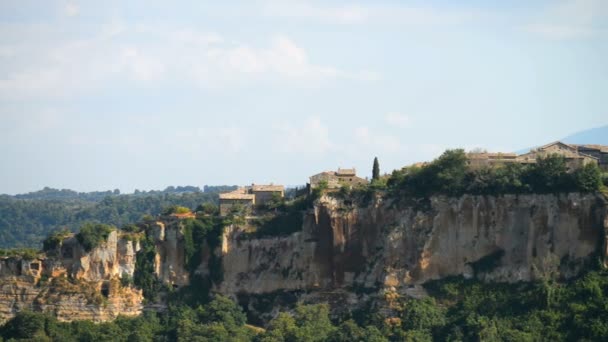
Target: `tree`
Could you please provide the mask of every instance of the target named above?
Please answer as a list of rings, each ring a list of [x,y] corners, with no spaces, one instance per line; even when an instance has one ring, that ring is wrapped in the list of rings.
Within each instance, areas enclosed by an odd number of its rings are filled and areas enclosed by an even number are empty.
[[[96,223],[85,223],[80,229],[80,230],[76,237],[79,242],[87,252],[99,246],[102,242],[106,241],[109,235],[112,231],[117,229],[114,227],[109,225]]]
[[[373,180],[378,180],[380,176],[380,172],[378,159],[379,158],[375,157],[373,162],[372,179]]]
[[[581,168],[577,169],[575,173],[575,177],[577,185],[578,190],[584,192],[592,192],[596,191],[600,188],[602,183],[601,172],[597,164],[593,163],[589,163]]]

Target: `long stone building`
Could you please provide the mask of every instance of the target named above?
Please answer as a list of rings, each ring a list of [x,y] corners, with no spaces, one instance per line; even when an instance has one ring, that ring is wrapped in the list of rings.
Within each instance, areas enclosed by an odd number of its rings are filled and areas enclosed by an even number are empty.
[[[271,200],[275,198],[284,198],[285,189],[283,185],[276,185],[272,184],[268,185],[260,185],[252,184],[252,187],[243,187],[231,192],[223,193],[219,195],[220,209],[220,216],[226,216],[236,206],[242,206],[246,212],[252,213],[256,206],[262,206],[266,204]]]
[[[557,154],[564,157],[569,168],[575,168],[583,166],[590,163],[597,163],[603,170],[608,170],[608,146],[596,145],[572,145],[557,141],[540,147],[533,149],[526,153],[519,155],[512,153],[501,153],[473,152],[467,154],[467,162],[472,168],[509,163],[519,163],[523,164],[536,163],[538,157],[546,157],[553,154]]]
[[[314,189],[319,187],[320,184],[324,183],[327,185],[327,189],[332,190],[336,190],[344,186],[348,186],[352,187],[361,184],[365,184],[369,181],[356,175],[356,169],[344,169],[338,168],[338,171],[325,171],[314,175],[310,177],[310,181],[308,185],[310,193]]]

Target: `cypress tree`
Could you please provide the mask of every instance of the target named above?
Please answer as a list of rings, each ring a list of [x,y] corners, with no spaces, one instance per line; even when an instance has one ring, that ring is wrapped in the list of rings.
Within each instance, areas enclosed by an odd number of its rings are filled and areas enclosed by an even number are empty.
[[[372,180],[378,180],[380,176],[380,172],[378,159],[376,156],[374,159],[373,165],[372,176]]]

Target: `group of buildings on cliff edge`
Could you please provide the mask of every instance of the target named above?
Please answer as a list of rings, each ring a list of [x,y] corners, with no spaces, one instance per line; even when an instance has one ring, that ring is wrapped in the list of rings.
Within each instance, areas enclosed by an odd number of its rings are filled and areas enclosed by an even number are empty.
[[[242,187],[230,192],[219,194],[220,208],[220,215],[225,216],[236,206],[242,207],[249,212],[256,206],[263,206],[267,204],[272,200],[276,198],[282,199],[285,195],[285,187],[282,185],[261,185],[253,184],[247,187]],[[326,184],[328,190],[337,189],[343,186],[354,186],[360,184],[366,184],[368,180],[357,176],[355,168],[349,169],[342,169],[340,168],[336,171],[325,171],[310,177],[310,181],[307,185],[306,191],[310,192],[321,184]]]
[[[523,154],[507,153],[471,152],[467,153],[467,164],[472,168],[476,168],[509,163],[531,164],[536,162],[537,158],[555,154],[563,156],[569,168],[574,169],[590,163],[596,163],[603,170],[608,172],[608,146],[600,145],[579,145],[567,144],[558,141],[533,149]],[[263,206],[275,198],[284,198],[286,188],[282,185],[253,185],[239,188],[230,192],[219,194],[220,208],[220,215],[225,216],[236,206],[240,206],[250,211],[257,206]],[[325,171],[311,176],[306,190],[309,193],[323,183],[330,190],[335,190],[345,186],[354,186],[367,183],[368,179],[356,176],[356,169],[339,169],[335,171]],[[423,165],[426,163],[419,163],[415,165]]]
[[[533,149],[526,153],[518,155],[514,153],[499,153],[477,152],[471,152],[467,154],[468,164],[472,167],[478,167],[489,166],[497,164],[514,163],[527,164],[536,162],[537,158],[555,154],[561,155],[565,160],[570,169],[577,168],[591,163],[595,163],[603,170],[608,170],[608,146],[600,145],[580,145],[568,144],[558,141]]]

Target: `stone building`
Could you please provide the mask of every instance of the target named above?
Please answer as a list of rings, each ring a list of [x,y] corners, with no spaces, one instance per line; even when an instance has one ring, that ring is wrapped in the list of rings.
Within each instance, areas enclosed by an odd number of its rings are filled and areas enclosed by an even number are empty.
[[[274,184],[266,185],[260,185],[252,184],[250,191],[255,197],[255,205],[264,205],[271,200],[276,197],[280,198],[284,198],[285,189],[283,185],[272,185]]]
[[[335,190],[340,188],[343,186],[354,186],[360,184],[366,184],[368,181],[356,175],[356,169],[340,169],[340,168],[336,171],[327,171],[314,175],[310,177],[309,188],[310,193],[314,189],[318,187],[322,182],[326,182],[328,190]]]
[[[284,185],[276,185],[272,184],[268,185],[260,185],[252,184],[252,187],[243,187],[228,193],[223,193],[219,195],[220,211],[220,216],[225,216],[232,210],[234,206],[243,206],[246,212],[252,213],[255,206],[259,206],[264,205],[275,197],[284,198]]]
[[[590,163],[596,163],[605,169],[608,165],[608,147],[599,145],[570,145],[557,141],[531,150],[527,153],[519,155],[512,153],[501,153],[473,152],[467,153],[467,163],[470,167],[476,168],[508,163],[514,163],[527,164],[536,163],[537,158],[557,154],[564,157],[569,168],[574,169]]]
[[[501,153],[475,152],[467,153],[467,163],[470,167],[475,168],[492,165],[510,163],[517,162],[517,154],[513,153]]]
[[[251,212],[255,203],[255,195],[250,193],[247,188],[241,188],[227,193],[223,193],[219,195],[219,202],[220,216],[226,216],[236,206],[242,206],[246,212]]]
[[[570,145],[576,148],[578,152],[583,154],[597,158],[599,166],[605,171],[608,171],[608,146],[602,145]]]
[[[535,163],[537,158],[542,157],[546,157],[553,154],[557,154],[564,157],[569,168],[572,169],[580,167],[590,163],[594,163],[598,164],[598,158],[581,152],[574,146],[557,141],[546,145],[539,147],[517,157],[518,162],[523,163]]]

